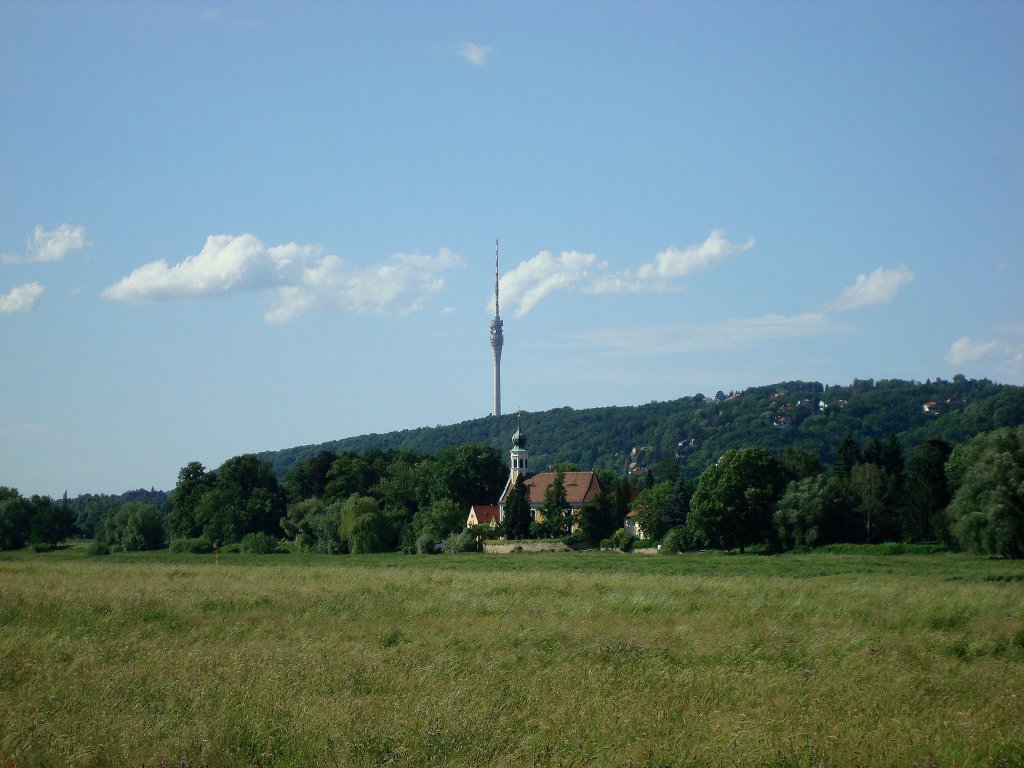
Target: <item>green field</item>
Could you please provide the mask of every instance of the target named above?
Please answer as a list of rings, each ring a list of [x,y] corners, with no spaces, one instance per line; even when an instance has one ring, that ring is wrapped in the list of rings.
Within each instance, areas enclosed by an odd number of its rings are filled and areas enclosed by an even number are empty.
[[[713,554],[667,556],[600,553],[435,556],[171,555],[167,552],[90,558],[78,547],[47,554],[25,551],[0,555],[0,766],[17,765],[507,765],[1024,766],[1024,563],[953,555],[811,554],[770,557]]]

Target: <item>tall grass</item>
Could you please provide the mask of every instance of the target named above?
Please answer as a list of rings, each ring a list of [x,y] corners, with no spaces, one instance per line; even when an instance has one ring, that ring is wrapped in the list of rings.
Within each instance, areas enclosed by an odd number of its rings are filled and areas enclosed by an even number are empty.
[[[75,550],[45,555],[26,552],[0,556],[0,765],[741,765],[1024,765],[1024,564],[948,555],[813,554],[772,558],[700,554],[653,558],[609,553],[358,557],[135,554],[86,559]]]

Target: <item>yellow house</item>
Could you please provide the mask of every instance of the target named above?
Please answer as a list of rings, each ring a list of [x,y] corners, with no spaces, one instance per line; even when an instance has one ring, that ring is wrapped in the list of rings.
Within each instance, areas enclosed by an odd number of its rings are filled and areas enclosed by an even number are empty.
[[[480,524],[487,524],[492,528],[496,527],[500,520],[500,508],[496,505],[484,505],[476,504],[471,507],[467,519],[466,527],[471,528]]]

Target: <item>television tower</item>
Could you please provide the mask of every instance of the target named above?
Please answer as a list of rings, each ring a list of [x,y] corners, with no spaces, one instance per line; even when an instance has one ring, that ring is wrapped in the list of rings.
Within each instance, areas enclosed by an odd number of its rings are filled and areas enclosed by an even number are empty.
[[[503,324],[499,314],[499,278],[498,255],[498,240],[495,244],[495,314],[490,326],[490,339],[494,360],[494,405],[493,412],[495,416],[501,416],[500,362],[503,343]]]

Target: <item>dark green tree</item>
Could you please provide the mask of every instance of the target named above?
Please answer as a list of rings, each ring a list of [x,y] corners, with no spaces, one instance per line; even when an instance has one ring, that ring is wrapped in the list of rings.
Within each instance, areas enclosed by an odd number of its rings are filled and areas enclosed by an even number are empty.
[[[738,548],[742,553],[747,546],[763,541],[771,534],[772,508],[784,488],[785,475],[777,460],[767,450],[756,448],[746,448],[727,452],[716,463],[710,466],[701,474],[697,488],[692,498],[688,526],[697,538],[716,548]]]
[[[376,499],[358,494],[354,494],[339,505],[339,534],[342,541],[346,542],[348,551],[354,554],[361,554],[385,551],[393,546],[393,532]]]
[[[195,522],[205,536],[216,544],[236,542],[248,533],[260,532],[275,536],[281,534],[280,521],[287,513],[286,498],[275,477],[269,462],[251,453],[228,459],[217,471],[213,486],[203,494],[195,510]]]
[[[663,481],[648,489],[641,490],[632,504],[633,520],[640,525],[640,531],[645,539],[659,540],[668,529],[666,517],[666,506],[672,494],[673,484],[668,481]]]
[[[465,527],[467,515],[463,513],[458,504],[450,499],[441,499],[418,509],[413,517],[412,530],[415,538],[425,532],[431,533],[436,540],[440,541],[452,533],[457,532]]]
[[[821,474],[825,468],[819,456],[803,449],[791,446],[786,448],[780,459],[780,463],[789,480],[799,480]]]
[[[697,485],[696,481],[680,475],[674,485],[671,493],[666,500],[662,513],[663,521],[666,530],[674,528],[681,528],[685,526],[689,515],[692,497]]]
[[[106,519],[101,539],[113,549],[124,551],[152,550],[166,547],[166,530],[163,518],[157,509],[151,505],[140,502],[130,502],[122,505],[114,515]]]
[[[896,481],[897,485],[901,485],[905,469],[905,460],[900,439],[894,434],[890,434],[882,447],[879,465]]]
[[[773,518],[781,546],[785,549],[791,549],[795,547],[813,547],[822,543],[827,481],[821,474],[789,482],[776,507]]]
[[[176,486],[172,497],[169,527],[172,534],[192,538],[199,536],[202,532],[204,526],[199,517],[198,509],[204,495],[215,486],[216,478],[215,474],[206,470],[202,463],[194,461],[184,466],[179,472]]]
[[[29,541],[37,547],[44,546],[52,548],[74,533],[74,519],[70,509],[66,505],[55,504],[49,496],[43,496],[33,495],[30,500],[33,509]]]
[[[545,490],[544,500],[540,510],[543,519],[539,526],[542,534],[550,538],[559,537],[570,533],[573,521],[568,505],[564,481],[564,471],[556,471],[554,478]]]
[[[16,489],[5,487],[0,487],[0,550],[20,549],[28,542],[31,530],[34,508],[30,501],[22,497]]]
[[[947,478],[953,491],[953,496],[946,513],[951,534],[963,549],[979,553],[1016,558],[1024,557],[1024,425],[1014,428],[1005,428],[981,434],[954,450],[947,464]]]
[[[522,539],[528,535],[531,521],[529,490],[525,483],[524,475],[520,474],[508,494],[504,507],[503,526],[506,537],[510,539]]]
[[[337,456],[326,476],[327,481],[324,492],[324,500],[329,503],[338,500],[343,500],[356,493],[365,493],[379,481],[368,455],[346,452]]]
[[[616,521],[615,530],[624,527],[625,521],[630,509],[630,505],[636,494],[636,487],[632,485],[627,477],[618,477],[612,487],[612,497],[614,516]]]
[[[287,537],[293,540],[302,548],[311,548],[313,544],[312,520],[317,517],[326,513],[328,508],[319,498],[310,498],[305,500],[289,504],[286,515],[280,519],[280,527]]]
[[[285,477],[282,486],[290,503],[294,503],[311,498],[321,498],[324,494],[327,482],[327,474],[336,457],[332,451],[319,451],[315,455],[294,464]]]
[[[75,500],[74,510],[75,526],[78,532],[87,538],[95,538],[101,534],[105,520],[117,512],[120,507],[124,502],[121,497],[102,494],[97,495],[85,494]]]
[[[602,491],[595,497],[594,501],[582,508],[580,512],[580,527],[584,540],[592,546],[597,546],[603,539],[610,538],[619,527],[621,527],[614,514],[613,500],[610,494]]]
[[[864,461],[864,456],[852,435],[847,433],[843,438],[838,447],[834,471],[835,475],[842,478],[848,478],[852,470],[855,465]]]
[[[910,458],[905,484],[905,492],[901,524],[904,539],[910,541],[932,541],[944,538],[943,513],[951,500],[951,496],[945,474],[945,466],[952,451],[950,444],[941,438],[932,437],[918,447]]]

